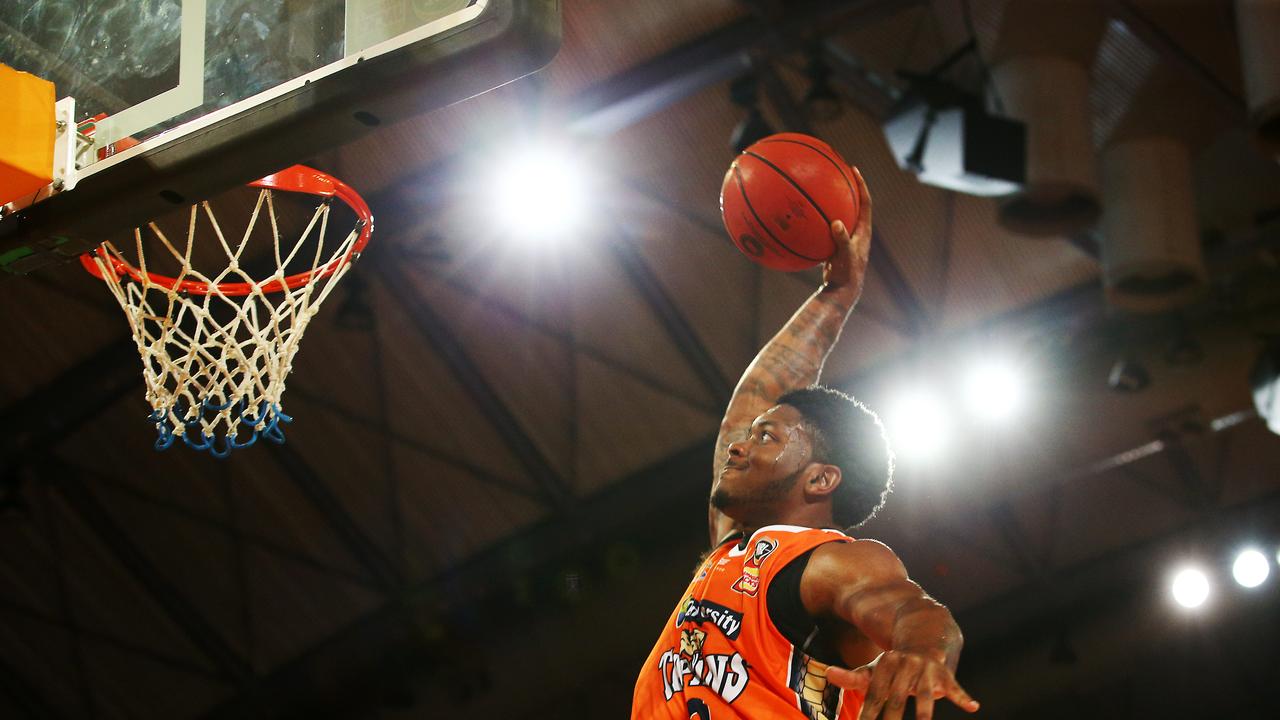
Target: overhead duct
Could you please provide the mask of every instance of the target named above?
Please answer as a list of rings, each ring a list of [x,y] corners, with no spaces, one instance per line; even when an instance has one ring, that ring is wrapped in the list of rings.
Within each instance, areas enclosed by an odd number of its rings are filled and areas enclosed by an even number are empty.
[[[1237,27],[1251,123],[1260,139],[1276,157],[1280,160],[1280,3],[1273,0],[1236,0],[1235,6]]]
[[[996,111],[1025,123],[1027,135],[1026,183],[1023,189],[1000,204],[999,222],[1015,233],[1036,236],[1058,236],[1072,234],[1092,227],[1100,213],[1096,158],[1091,136],[1089,93],[1089,63],[1095,52],[1103,24],[1103,13],[1096,3],[1073,0],[1012,0],[1005,6],[991,56]]]
[[[1105,206],[1101,255],[1107,300],[1116,307],[1138,313],[1162,312],[1190,304],[1200,298],[1207,286],[1207,275],[1202,257],[1193,193],[1190,151],[1182,141],[1168,136],[1157,135],[1121,139],[1110,144],[1102,153],[1101,161]]]

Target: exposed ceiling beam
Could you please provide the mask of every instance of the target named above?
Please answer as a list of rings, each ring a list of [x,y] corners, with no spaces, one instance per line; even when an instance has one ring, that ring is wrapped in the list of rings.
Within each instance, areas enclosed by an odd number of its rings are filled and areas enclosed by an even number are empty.
[[[1243,124],[1247,121],[1248,113],[1246,103],[1223,83],[1215,74],[1201,63],[1128,0],[1106,0],[1105,7],[1113,18],[1121,23],[1135,36],[1158,53],[1164,60],[1182,71],[1183,76],[1188,77],[1201,87],[1233,121]]]
[[[873,239],[869,263],[869,271],[883,282],[890,296],[903,315],[909,334],[915,336],[922,334],[931,324],[927,310],[893,256],[892,245],[885,242],[879,230],[872,228]]]
[[[164,576],[132,541],[126,531],[79,478],[74,468],[52,457],[44,458],[35,469],[65,501],[67,505],[175,625],[208,659],[224,676],[238,684],[244,682],[254,675],[252,668],[209,621]]]
[[[140,361],[135,342],[128,336],[115,341],[64,371],[52,380],[0,411],[0,468],[11,469],[42,453],[100,414],[128,393],[141,388]]]
[[[0,693],[9,698],[11,706],[15,707],[29,720],[62,720],[68,717],[56,708],[39,689],[33,685],[15,668],[8,663],[5,658],[0,657]]]
[[[390,252],[368,254],[366,262],[371,262],[394,296],[400,299],[409,320],[424,340],[446,365],[480,412],[496,431],[503,443],[524,470],[543,491],[545,498],[552,507],[562,510],[569,508],[575,501],[566,483],[497,392],[484,376],[440,315],[424,300],[407,270],[408,265],[402,257]]]
[[[305,710],[309,717],[344,717],[370,699],[371,681],[384,666],[386,656],[417,658],[417,669],[406,661],[400,669],[406,672],[420,671],[430,655],[422,627],[440,620],[435,614],[486,615],[482,608],[496,597],[510,598],[509,590],[518,579],[532,573],[545,576],[566,559],[580,555],[585,547],[599,547],[599,539],[637,531],[656,533],[665,541],[680,534],[666,531],[672,522],[683,528],[700,527],[705,520],[705,501],[715,438],[708,436],[667,458],[638,471],[584,500],[572,517],[552,517],[504,539],[432,579],[409,588],[401,597],[362,617],[292,661],[282,665],[207,715],[206,720],[229,720],[247,717],[276,717]],[[520,617],[494,613],[494,627],[503,622],[521,622]],[[652,523],[654,517],[664,518],[662,523]]]
[[[821,48],[822,56],[832,72],[832,78],[850,101],[861,110],[877,120],[882,121],[887,118],[901,94],[899,90],[882,77],[867,67],[847,48],[833,39],[828,38],[822,41]]]
[[[1159,585],[1168,560],[1186,551],[1186,537],[1196,537],[1201,551],[1226,550],[1235,541],[1238,529],[1245,526],[1257,532],[1280,529],[1280,492],[1272,491],[1231,507],[1217,507],[1210,513],[1193,516],[1182,524],[1122,548],[1117,548],[1086,561],[1050,571],[1046,579],[1047,585],[1028,584],[955,614],[967,637],[963,666],[976,668],[976,674],[995,676],[974,678],[975,684],[1007,682],[1009,666],[1038,646],[1047,646],[1049,636],[1063,628],[1117,615],[1126,622],[1136,622],[1135,601],[1145,605],[1152,599],[1151,588]],[[1147,649],[1133,644],[1149,642],[1149,634],[1137,633],[1104,649],[1122,663],[1136,661],[1133,655]],[[1020,681],[1046,683],[1044,673],[1029,672]],[[1026,708],[1009,708],[1015,717],[1037,716]],[[1048,684],[1041,693],[1023,693],[1028,696],[1046,697]]]
[[[618,236],[607,243],[610,252],[641,297],[655,316],[674,345],[699,378],[716,407],[723,407],[728,403],[732,388],[712,355],[676,302],[667,291],[625,232],[619,229]]]
[[[268,454],[284,470],[287,477],[302,493],[325,520],[340,542],[356,559],[378,586],[385,592],[392,592],[401,586],[402,580],[396,567],[380,548],[353,519],[328,486],[302,454],[288,444],[268,443]]]
[[[75,621],[54,616],[42,610],[25,606],[6,597],[0,596],[0,614],[13,616],[25,623],[35,623],[57,629],[68,634],[81,636],[86,645],[99,645],[120,653],[129,654],[163,667],[193,675],[205,681],[220,681],[225,677],[214,669],[197,660],[182,657],[155,649],[133,640],[114,636],[100,629],[87,626]]]
[[[829,29],[857,19],[865,21],[920,3],[924,0],[811,0],[788,3],[782,24],[768,24],[753,15],[694,39],[651,60],[619,74],[575,96],[567,105],[568,129],[589,136],[607,136],[644,119],[709,86],[724,82],[748,72],[750,66],[749,53],[752,48],[777,39],[794,37],[814,27]]]
[[[770,63],[758,61],[755,65],[755,73],[776,115],[783,125],[782,131],[813,135],[817,134],[801,104],[797,102],[786,85]]]

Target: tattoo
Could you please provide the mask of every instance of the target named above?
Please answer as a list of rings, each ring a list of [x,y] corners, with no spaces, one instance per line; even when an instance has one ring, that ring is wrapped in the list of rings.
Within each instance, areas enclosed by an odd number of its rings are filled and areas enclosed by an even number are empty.
[[[736,436],[746,431],[755,417],[773,405],[780,396],[792,390],[808,387],[818,381],[825,361],[836,342],[859,294],[858,290],[847,287],[824,287],[807,299],[785,325],[760,351],[739,382],[730,401],[716,444],[716,454],[713,467],[718,467]]]

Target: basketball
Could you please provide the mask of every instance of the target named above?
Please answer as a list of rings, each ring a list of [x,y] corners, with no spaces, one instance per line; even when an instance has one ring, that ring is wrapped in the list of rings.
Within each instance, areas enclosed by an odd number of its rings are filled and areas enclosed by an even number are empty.
[[[751,145],[733,161],[722,183],[720,202],[723,221],[735,245],[754,262],[772,269],[790,271],[807,269],[827,260],[834,254],[835,248],[830,233],[830,223],[838,219],[852,232],[860,212],[857,179],[847,163],[827,144],[811,136],[793,133],[783,133],[769,136]]]

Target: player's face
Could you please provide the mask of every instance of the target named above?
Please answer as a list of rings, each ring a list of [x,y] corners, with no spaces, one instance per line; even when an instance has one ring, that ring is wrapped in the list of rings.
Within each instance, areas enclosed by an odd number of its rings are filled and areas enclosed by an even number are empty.
[[[712,495],[712,503],[720,510],[740,521],[755,520],[744,516],[777,506],[784,501],[794,487],[799,473],[811,463],[812,449],[808,434],[802,426],[803,418],[795,408],[780,404],[763,413],[753,422],[748,436],[731,444],[725,457],[721,458],[720,469]]]

